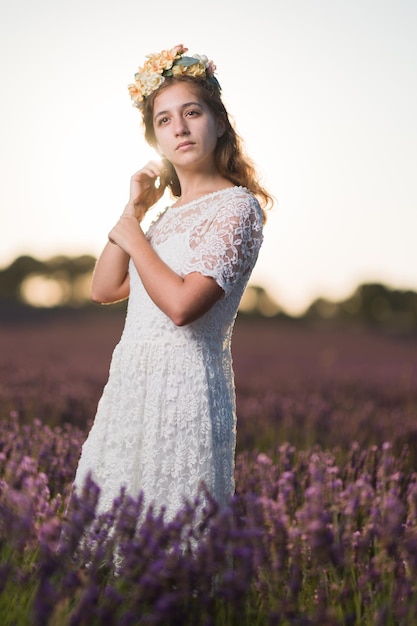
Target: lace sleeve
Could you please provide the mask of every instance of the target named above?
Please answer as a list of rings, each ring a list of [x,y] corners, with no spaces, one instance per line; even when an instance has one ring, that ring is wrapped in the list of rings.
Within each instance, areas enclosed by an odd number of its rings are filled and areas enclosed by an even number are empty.
[[[216,212],[213,219],[208,222],[206,220],[191,232],[190,243],[192,253],[184,269],[184,275],[195,272],[214,278],[226,295],[230,293],[236,281],[243,276],[249,276],[255,264],[263,238],[262,231],[263,223],[262,212],[256,199],[243,189],[241,193],[222,204]]]

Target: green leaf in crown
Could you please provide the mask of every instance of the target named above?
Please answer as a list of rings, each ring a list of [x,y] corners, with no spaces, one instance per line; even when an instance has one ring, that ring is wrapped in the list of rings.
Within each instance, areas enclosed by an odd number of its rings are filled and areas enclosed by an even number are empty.
[[[197,63],[199,63],[199,60],[195,58],[191,57],[184,56],[173,63],[176,65],[181,65],[187,67],[191,66]]]

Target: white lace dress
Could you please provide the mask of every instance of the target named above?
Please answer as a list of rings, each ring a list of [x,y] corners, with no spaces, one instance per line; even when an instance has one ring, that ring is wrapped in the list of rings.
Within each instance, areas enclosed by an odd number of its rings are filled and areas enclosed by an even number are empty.
[[[89,472],[101,488],[100,511],[109,508],[123,485],[134,498],[143,490],[146,503],[165,507],[167,517],[173,516],[186,500],[194,498],[202,481],[220,504],[225,503],[234,491],[234,464],[236,425],[234,382],[230,346],[232,330],[239,302],[257,258],[262,239],[262,212],[256,199],[243,187],[233,187],[212,193],[186,205],[167,208],[150,226],[147,237],[155,251],[181,277],[195,271],[214,278],[224,291],[224,296],[202,317],[186,326],[178,327],[153,303],[142,285],[132,261],[130,265],[130,295],[123,334],[113,353],[108,380],[99,403],[93,426],[83,446],[74,484],[79,488]]]

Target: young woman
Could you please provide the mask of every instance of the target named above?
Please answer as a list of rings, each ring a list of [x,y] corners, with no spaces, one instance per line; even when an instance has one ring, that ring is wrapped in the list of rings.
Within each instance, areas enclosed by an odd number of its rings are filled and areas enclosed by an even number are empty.
[[[92,285],[93,301],[109,303],[129,298],[125,325],[121,339],[113,354],[108,381],[99,404],[93,426],[83,447],[74,485],[80,488],[89,472],[101,489],[100,510],[109,508],[123,485],[134,498],[143,490],[145,503],[165,508],[167,517],[172,517],[187,499],[194,499],[202,485],[223,505],[234,492],[234,460],[236,427],[235,396],[230,346],[232,329],[240,300],[256,261],[261,244],[264,215],[262,208],[271,203],[271,198],[258,182],[253,166],[243,154],[238,136],[231,125],[220,95],[220,86],[214,75],[214,66],[206,57],[188,56],[183,45],[149,56],[129,87],[131,97],[142,114],[146,138],[162,158],[162,162],[151,161],[131,177],[129,200],[120,218],[109,234],[109,240],[97,262]],[[144,215],[161,197],[167,185],[173,194],[173,203],[160,214],[145,234],[140,225]]]

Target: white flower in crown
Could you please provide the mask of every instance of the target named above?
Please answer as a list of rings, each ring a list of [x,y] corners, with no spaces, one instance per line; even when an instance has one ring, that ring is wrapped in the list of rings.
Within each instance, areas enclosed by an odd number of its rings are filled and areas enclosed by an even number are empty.
[[[160,73],[153,72],[149,74],[143,73],[138,75],[137,81],[141,87],[142,93],[144,97],[148,96],[159,87],[164,80],[164,77]]]
[[[205,66],[207,66],[207,65],[209,61],[207,56],[203,55],[193,54],[193,58],[197,59],[199,62]]]

